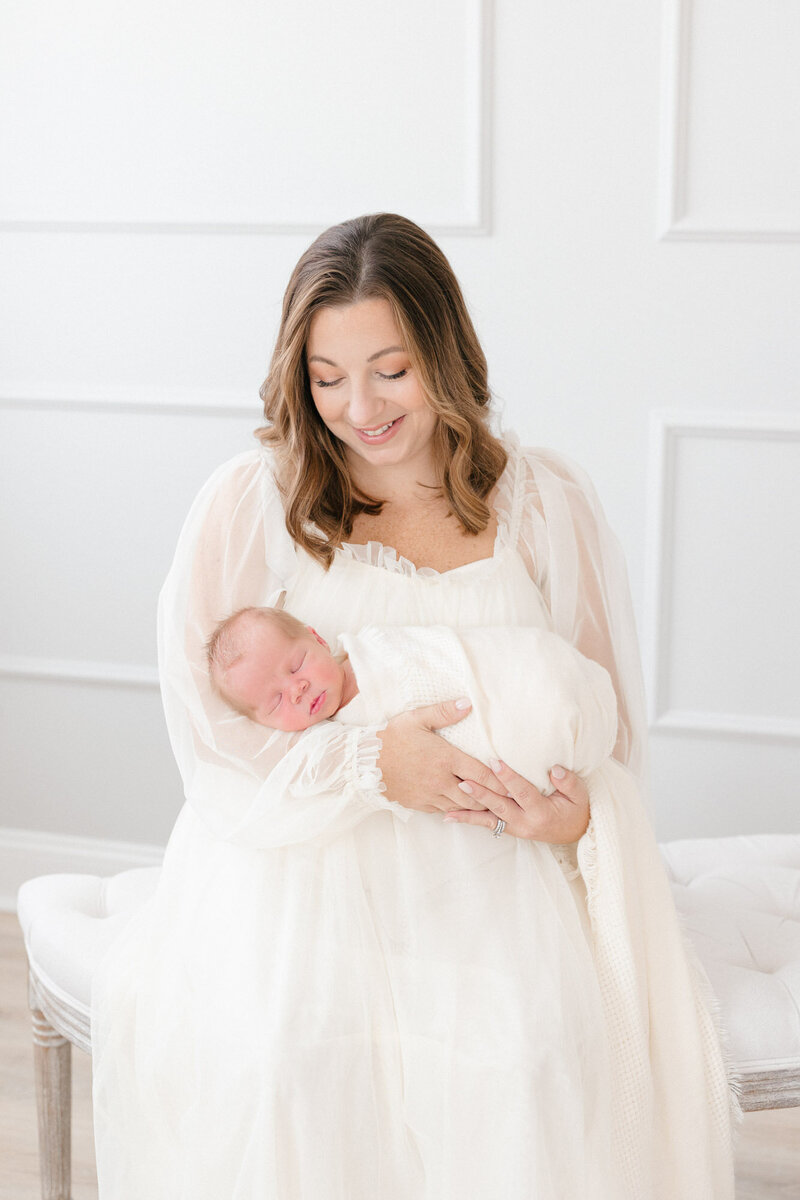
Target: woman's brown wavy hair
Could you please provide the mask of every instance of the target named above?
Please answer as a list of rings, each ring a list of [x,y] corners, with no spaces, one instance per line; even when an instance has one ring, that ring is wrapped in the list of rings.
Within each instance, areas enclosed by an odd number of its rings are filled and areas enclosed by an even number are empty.
[[[316,411],[311,392],[305,352],[312,317],[323,307],[348,305],[370,298],[387,299],[427,398],[438,419],[434,435],[434,454],[440,472],[442,493],[464,530],[474,535],[487,527],[491,512],[485,500],[506,465],[507,453],[488,428],[489,393],[486,362],[454,273],[442,251],[420,227],[397,214],[377,213],[346,221],[323,232],[302,255],[292,274],[283,301],[281,322],[267,378],[260,390],[268,425],[255,431],[257,438],[275,451],[277,481],[283,497],[288,534],[327,568],[337,547],[350,536],[357,513],[379,514],[384,502],[361,491],[349,477],[344,444],[328,430]]]

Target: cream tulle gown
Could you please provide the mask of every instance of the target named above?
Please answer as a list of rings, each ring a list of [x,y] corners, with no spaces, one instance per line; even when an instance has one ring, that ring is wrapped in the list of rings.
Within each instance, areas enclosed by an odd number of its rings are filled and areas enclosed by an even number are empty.
[[[272,734],[228,713],[207,690],[200,646],[216,620],[244,604],[269,602],[284,588],[287,608],[330,640],[365,624],[532,625],[555,628],[610,669],[622,712],[619,757],[635,757],[640,693],[624,566],[587,483],[554,457],[522,451],[509,439],[509,462],[493,500],[500,521],[493,557],[442,574],[418,569],[377,544],[340,549],[328,574],[287,536],[267,456],[260,450],[241,456],[212,476],[190,513],[160,605],[161,668],[168,724],[188,796],[169,843],[158,891],[111,950],[96,981],[93,999],[96,1137],[101,1200],[552,1200],[617,1200],[627,1194],[612,1153],[609,1043],[592,949],[583,882],[552,847],[398,808],[380,790],[375,732],[325,723],[299,736]],[[729,1196],[705,1188],[686,1200]]]

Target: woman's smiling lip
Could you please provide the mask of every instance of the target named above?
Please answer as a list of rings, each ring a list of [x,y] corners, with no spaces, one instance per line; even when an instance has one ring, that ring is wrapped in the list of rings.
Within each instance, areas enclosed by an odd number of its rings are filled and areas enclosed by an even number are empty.
[[[366,444],[381,444],[390,439],[401,425],[405,415],[404,414],[387,422],[371,427],[374,430],[383,428],[383,425],[390,425],[384,432],[378,435],[372,434],[365,428],[355,427],[355,431],[360,440]]]
[[[322,703],[323,703],[327,693],[324,690],[313,702],[310,707],[310,715],[315,715]]]

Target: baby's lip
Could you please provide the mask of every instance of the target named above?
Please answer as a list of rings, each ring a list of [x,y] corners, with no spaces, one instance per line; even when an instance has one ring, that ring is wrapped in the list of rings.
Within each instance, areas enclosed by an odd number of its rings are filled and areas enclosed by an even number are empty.
[[[311,715],[315,715],[324,700],[326,696],[326,691],[323,691],[312,703],[309,711]]]

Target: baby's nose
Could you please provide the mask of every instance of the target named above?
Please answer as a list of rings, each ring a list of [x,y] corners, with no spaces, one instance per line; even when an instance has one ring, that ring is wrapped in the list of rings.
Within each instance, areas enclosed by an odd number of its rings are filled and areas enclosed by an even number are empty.
[[[308,686],[308,680],[300,680],[295,683],[294,692],[294,702],[297,703],[302,697]]]

